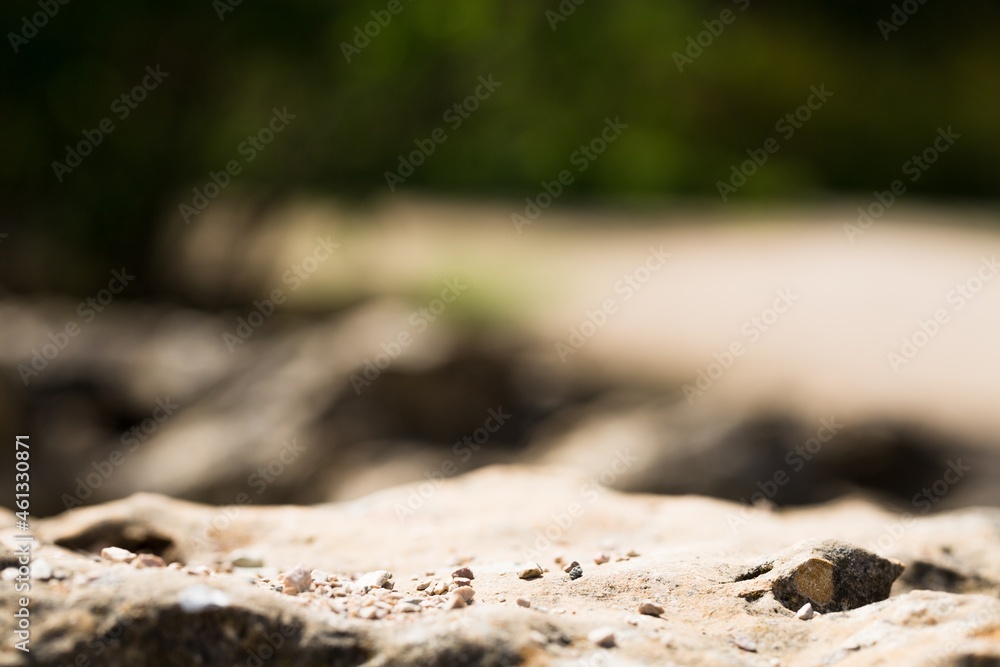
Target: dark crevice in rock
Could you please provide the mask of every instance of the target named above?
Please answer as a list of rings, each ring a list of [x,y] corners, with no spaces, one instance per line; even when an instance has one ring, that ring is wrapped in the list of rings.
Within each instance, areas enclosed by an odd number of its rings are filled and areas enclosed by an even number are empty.
[[[909,564],[906,573],[900,578],[900,583],[908,589],[929,590],[957,593],[991,592],[999,586],[995,583],[977,576],[969,576],[950,567],[923,560],[916,560]]]
[[[166,561],[179,560],[174,540],[150,527],[141,523],[122,521],[104,521],[88,527],[78,534],[65,536],[56,539],[55,544],[67,549],[99,554],[103,548],[113,546],[120,547],[136,553],[150,553],[163,557]]]
[[[750,580],[758,577],[769,572],[773,569],[773,562],[768,562],[757,566],[739,575],[734,579],[734,583]]]

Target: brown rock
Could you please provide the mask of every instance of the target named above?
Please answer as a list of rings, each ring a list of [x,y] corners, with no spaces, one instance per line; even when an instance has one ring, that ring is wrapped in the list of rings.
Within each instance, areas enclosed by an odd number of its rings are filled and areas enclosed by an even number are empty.
[[[520,579],[534,579],[542,577],[543,571],[540,565],[536,563],[530,563],[519,570],[518,575]]]
[[[641,603],[640,604],[637,609],[638,613],[645,615],[656,616],[662,615],[665,611],[663,607],[652,601],[647,600]]]
[[[795,612],[809,602],[815,610],[825,613],[852,609],[883,600],[889,596],[893,583],[905,569],[901,562],[878,556],[864,549],[842,542],[829,540],[808,543],[777,556],[773,559],[737,577],[738,581],[754,581],[754,587],[739,594],[747,600],[756,593],[769,590],[780,603]]]

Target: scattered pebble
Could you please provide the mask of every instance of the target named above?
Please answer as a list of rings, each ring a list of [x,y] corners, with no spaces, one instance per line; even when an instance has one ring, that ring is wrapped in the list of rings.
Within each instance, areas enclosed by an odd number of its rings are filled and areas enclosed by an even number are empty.
[[[610,556],[606,553],[602,552],[595,555],[593,559],[596,565],[598,565],[606,563],[610,561]]]
[[[588,633],[587,637],[589,641],[602,648],[610,648],[616,646],[616,639],[614,629],[609,627],[600,627]]]
[[[626,554],[629,557],[638,557],[641,555],[639,552],[634,549],[629,549]]]
[[[637,610],[640,614],[652,616],[661,616],[665,611],[663,607],[650,600],[643,601],[638,607]]]
[[[186,572],[191,575],[210,575],[212,572],[210,568],[204,565],[194,565],[196,566],[191,566],[186,569]]]
[[[36,580],[45,581],[51,579],[53,575],[53,571],[51,566],[45,559],[39,558],[31,563],[30,572],[31,570],[31,578]]]
[[[468,586],[462,586],[453,591],[453,593],[461,596],[464,600],[467,603],[471,602],[475,595],[475,591],[472,587]]]
[[[808,620],[812,618],[815,614],[811,603],[808,602],[800,608],[796,613],[796,617],[801,620]]]
[[[384,615],[384,611],[374,606],[368,606],[363,608],[357,613],[358,617],[367,620],[375,620],[380,618]]]
[[[283,586],[282,593],[289,595],[297,595],[301,592],[305,592],[309,591],[312,583],[312,572],[300,564],[290,571],[280,574],[277,581]]]
[[[549,643],[548,637],[543,633],[537,630],[532,630],[529,634],[529,638],[534,642],[540,645],[544,646]]]
[[[518,573],[519,578],[527,580],[537,578],[542,576],[542,567],[536,563],[530,563]]]
[[[446,604],[446,609],[457,609],[466,607],[467,603],[465,597],[457,592],[453,592]]]
[[[530,608],[531,604],[530,600],[522,597],[518,597],[516,601],[516,605],[526,608]]]
[[[319,569],[314,569],[311,574],[313,581],[318,582],[336,582],[337,580],[336,575]]]
[[[422,591],[426,589],[430,586],[432,582],[429,578],[425,580],[421,581],[416,585],[416,591]]]
[[[467,567],[462,567],[451,573],[453,579],[463,578],[469,580],[475,579],[474,573]]]
[[[471,578],[457,577],[453,579],[453,585],[459,586],[459,587],[463,586],[467,586],[471,585]]]
[[[573,568],[578,567],[580,566],[579,562],[574,560],[570,563],[566,565],[562,568],[565,573],[570,573]]]
[[[577,565],[569,571],[569,575],[571,580],[575,580],[581,578],[583,575],[583,571],[581,566]]]
[[[354,585],[355,589],[363,593],[373,588],[379,588],[392,589],[395,583],[392,582],[393,574],[385,570],[378,570],[367,573],[358,579]]]
[[[0,579],[7,581],[12,581],[16,579],[18,575],[18,569],[15,567],[9,567],[4,569],[0,575]]]
[[[254,568],[264,567],[264,562],[263,558],[258,552],[244,551],[234,551],[230,556],[229,561],[233,567]]]
[[[743,650],[750,652],[757,652],[757,645],[755,641],[745,635],[738,635],[733,639],[736,646]]]
[[[131,564],[132,566],[140,569],[149,568],[157,568],[166,567],[166,562],[159,556],[152,554],[139,554],[132,560]]]
[[[130,563],[137,555],[123,548],[111,547],[102,548],[101,557],[106,560],[113,562],[124,563]]]

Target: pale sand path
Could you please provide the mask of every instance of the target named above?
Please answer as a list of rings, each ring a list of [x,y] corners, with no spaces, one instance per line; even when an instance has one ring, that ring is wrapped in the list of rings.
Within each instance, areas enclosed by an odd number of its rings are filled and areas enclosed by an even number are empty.
[[[523,329],[549,342],[539,348],[539,363],[561,366],[555,346],[607,298],[616,298],[619,310],[566,364],[582,370],[594,367],[674,388],[690,382],[735,340],[745,344],[745,352],[700,399],[733,409],[772,404],[810,416],[834,415],[847,420],[881,417],[915,420],[988,442],[1000,441],[1000,410],[996,410],[1000,373],[1000,280],[989,281],[960,309],[952,289],[972,278],[1000,249],[1000,229],[987,227],[993,219],[985,211],[895,207],[852,244],[843,226],[856,220],[856,203],[826,208],[743,211],[692,209],[637,216],[593,211],[549,210],[519,234],[512,223],[510,204],[458,204],[392,199],[372,211],[352,212],[317,204],[289,208],[271,220],[280,224],[247,243],[258,264],[249,274],[270,275],[261,285],[281,285],[281,274],[308,253],[321,233],[341,243],[336,258],[323,263],[292,299],[333,303],[354,294],[415,293],[431,298],[448,277],[460,276],[470,286],[444,316],[500,318],[496,325]],[[902,336],[911,337],[940,308],[950,319],[911,361],[893,370],[886,355],[900,351]],[[629,301],[615,291],[616,282],[646,261],[651,245],[672,256]],[[771,306],[779,289],[790,289],[799,300],[754,342],[741,331],[742,326]]]

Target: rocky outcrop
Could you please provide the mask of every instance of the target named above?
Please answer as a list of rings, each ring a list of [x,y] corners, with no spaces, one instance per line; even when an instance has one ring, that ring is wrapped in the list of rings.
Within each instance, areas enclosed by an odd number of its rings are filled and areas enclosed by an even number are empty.
[[[777,511],[691,496],[665,497],[619,494],[590,479],[556,469],[491,467],[466,476],[387,490],[352,502],[308,507],[205,506],[148,494],[70,512],[38,522],[30,593],[31,653],[4,649],[0,665],[399,665],[693,664],[708,665],[888,664],[929,665],[991,664],[1000,659],[1000,561],[1000,512],[982,507],[916,519],[890,513],[864,501],[850,500],[798,510]],[[3,609],[16,608],[13,516],[2,517]],[[9,649],[14,630],[12,613],[3,613],[0,628]],[[541,576],[518,576],[536,564]]]

